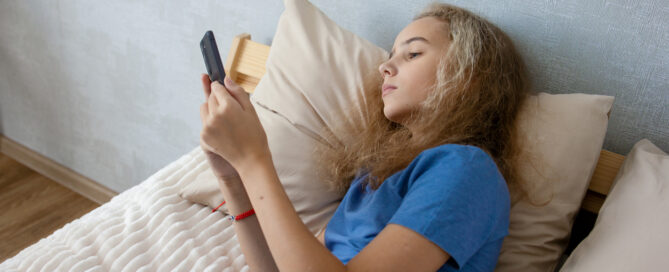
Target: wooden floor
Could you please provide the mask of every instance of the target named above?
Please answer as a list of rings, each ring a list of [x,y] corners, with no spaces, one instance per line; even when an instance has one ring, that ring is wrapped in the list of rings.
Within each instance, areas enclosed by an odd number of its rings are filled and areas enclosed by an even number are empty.
[[[98,207],[98,204],[68,189],[11,159],[0,152],[0,263],[16,254],[27,247],[52,233],[67,223]]]

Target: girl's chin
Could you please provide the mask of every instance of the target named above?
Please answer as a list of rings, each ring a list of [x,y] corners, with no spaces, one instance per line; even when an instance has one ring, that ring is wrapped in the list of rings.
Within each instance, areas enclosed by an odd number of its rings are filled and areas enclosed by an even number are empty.
[[[399,123],[399,122],[401,115],[396,112],[394,112],[390,109],[388,107],[384,107],[384,116],[389,120],[393,122]]]

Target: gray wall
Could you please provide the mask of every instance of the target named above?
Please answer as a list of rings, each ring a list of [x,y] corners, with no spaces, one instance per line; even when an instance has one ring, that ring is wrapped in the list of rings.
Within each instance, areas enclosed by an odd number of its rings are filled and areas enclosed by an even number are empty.
[[[200,126],[198,106],[204,101],[198,75],[205,71],[198,43],[204,32],[209,29],[215,31],[224,59],[234,35],[247,31],[257,41],[270,45],[283,4],[276,0],[230,1],[51,1],[1,0],[0,5],[0,133],[118,192],[139,183],[156,171],[198,145]],[[586,93],[616,96],[604,148],[625,155],[636,141],[646,137],[669,152],[669,24],[669,5],[666,0],[616,1],[549,1],[519,0],[512,1],[470,0],[451,2],[481,14],[505,30],[517,44],[530,68],[533,82],[537,90],[553,93]],[[373,0],[365,1],[319,1],[312,1],[340,25],[386,49],[391,47],[395,36],[428,1]]]

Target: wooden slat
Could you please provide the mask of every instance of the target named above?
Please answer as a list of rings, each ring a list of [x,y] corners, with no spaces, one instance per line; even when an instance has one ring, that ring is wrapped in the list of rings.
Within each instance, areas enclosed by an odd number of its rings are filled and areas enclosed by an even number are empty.
[[[232,79],[243,87],[247,92],[252,93],[260,80],[265,73],[265,66],[266,60],[269,54],[270,47],[250,40],[250,35],[245,33],[236,36],[233,40],[226,62],[226,72]]]
[[[267,58],[269,54],[269,47],[249,40],[244,43],[244,47],[240,49],[241,51],[240,55],[243,56],[238,60],[237,69],[238,73],[241,73],[246,75],[252,77],[259,79],[265,74],[265,65]]]
[[[581,207],[582,210],[585,210],[593,213],[598,214],[605,200],[606,196],[589,190],[586,194],[585,198],[583,200]]]
[[[237,75],[237,71],[236,67],[237,61],[240,58],[239,53],[242,51],[238,50],[242,47],[242,45],[246,40],[250,40],[250,34],[244,33],[238,35],[234,37],[227,57],[224,69],[226,70],[226,74],[232,79],[236,81]]]
[[[600,194],[607,195],[619,169],[621,166],[625,156],[611,152],[606,150],[602,150],[599,159],[589,186],[589,190],[591,190]]]
[[[582,209],[594,213],[598,213],[604,201],[610,190],[614,180],[624,160],[625,156],[612,152],[606,150],[602,150],[594,172],[589,184],[588,190],[581,206]]]
[[[259,83],[259,79],[245,75],[246,74],[238,74],[238,77],[236,81],[240,86],[244,88],[244,90],[248,92],[249,93],[253,93],[257,84]]]
[[[117,193],[94,181],[36,152],[25,147],[20,144],[0,135],[0,152],[1,152],[24,165],[70,189],[100,204],[108,202],[113,196],[117,195]]]

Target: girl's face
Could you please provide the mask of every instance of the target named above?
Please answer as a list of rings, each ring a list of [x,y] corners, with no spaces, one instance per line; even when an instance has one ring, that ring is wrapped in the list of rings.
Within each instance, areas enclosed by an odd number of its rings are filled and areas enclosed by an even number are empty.
[[[412,22],[399,33],[394,43],[389,59],[379,66],[379,71],[383,77],[382,96],[384,104],[384,114],[389,120],[402,124],[403,120],[419,107],[421,102],[427,98],[431,86],[435,83],[437,67],[441,57],[445,54],[450,43],[445,31],[446,23],[432,17],[425,17]]]

